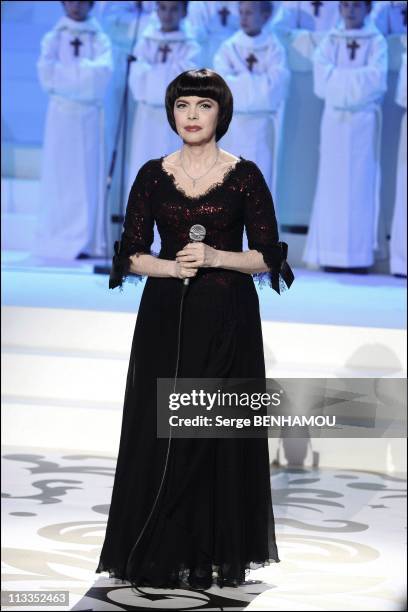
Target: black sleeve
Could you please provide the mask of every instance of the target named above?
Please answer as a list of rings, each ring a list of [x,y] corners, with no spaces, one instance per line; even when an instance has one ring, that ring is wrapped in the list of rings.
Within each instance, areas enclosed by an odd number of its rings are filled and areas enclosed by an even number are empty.
[[[154,237],[154,218],[152,212],[151,199],[153,184],[153,165],[150,160],[140,168],[130,191],[126,211],[121,238],[114,245],[114,253],[109,281],[109,288],[113,289],[119,285],[122,291],[122,283],[130,273],[130,256],[135,254],[142,253],[152,254],[151,247]],[[138,280],[143,280],[141,275],[131,274]]]
[[[284,242],[279,241],[279,234],[272,195],[261,171],[253,161],[247,161],[248,167],[244,196],[244,221],[248,242],[249,250],[256,250],[262,253],[264,261],[269,268],[267,272],[256,273],[252,275],[262,287],[266,280],[269,286],[279,293],[290,287],[294,279],[294,275],[287,261],[288,245]]]

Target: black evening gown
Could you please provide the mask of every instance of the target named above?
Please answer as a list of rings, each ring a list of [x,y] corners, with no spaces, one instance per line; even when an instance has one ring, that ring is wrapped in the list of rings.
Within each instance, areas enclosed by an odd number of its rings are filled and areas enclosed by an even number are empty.
[[[267,438],[172,438],[167,475],[153,514],[145,526],[156,497],[165,463],[168,439],[156,436],[156,377],[174,378],[177,358],[178,322],[182,279],[148,277],[142,294],[134,332],[126,384],[119,450],[105,537],[96,573],[107,571],[111,576],[130,581],[135,586],[208,588],[213,584],[235,586],[243,583],[249,570],[279,561],[271,493]],[[138,253],[149,253],[170,260],[190,241],[189,228],[198,222],[206,228],[205,244],[226,251],[242,251],[243,229],[247,233],[248,247],[262,252],[269,271],[255,275],[216,268],[200,268],[190,283],[183,305],[183,324],[178,377],[244,377],[265,378],[265,369],[259,303],[254,280],[277,291],[290,286],[293,274],[286,260],[287,244],[280,242],[272,197],[261,172],[255,163],[240,157],[219,182],[197,197],[189,197],[176,183],[174,177],[162,168],[163,157],[149,160],[141,167],[130,192],[121,240],[116,242],[109,287],[120,286],[129,273],[129,256]],[[151,253],[155,221],[161,238],[161,253]],[[134,546],[144,526],[142,537]]]

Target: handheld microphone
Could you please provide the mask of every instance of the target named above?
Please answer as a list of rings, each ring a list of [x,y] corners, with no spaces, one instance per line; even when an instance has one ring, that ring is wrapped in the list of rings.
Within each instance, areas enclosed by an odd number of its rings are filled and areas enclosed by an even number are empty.
[[[204,226],[200,224],[196,224],[192,226],[191,227],[189,233],[190,240],[193,242],[200,242],[204,240],[206,234],[206,230]],[[185,278],[183,281],[183,284],[186,288],[189,284],[190,278]]]

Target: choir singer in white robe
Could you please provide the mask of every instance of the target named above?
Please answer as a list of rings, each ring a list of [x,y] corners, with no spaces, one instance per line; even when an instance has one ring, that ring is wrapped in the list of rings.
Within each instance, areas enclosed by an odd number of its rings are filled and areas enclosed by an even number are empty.
[[[273,3],[266,1],[259,2],[244,1],[239,3],[241,29],[221,45],[214,58],[214,68],[227,82],[233,94],[234,104],[234,115],[227,134],[220,140],[221,146],[256,163],[260,168],[271,191],[275,194],[276,169],[278,158],[283,106],[287,92],[290,76],[286,63],[285,50],[274,33],[265,27],[272,14]]]
[[[135,101],[131,95],[127,96],[126,121],[126,150],[123,155],[123,130],[124,118],[120,116],[123,111],[122,102],[127,84],[126,78],[128,58],[132,55],[134,47],[149,23],[157,20],[154,1],[113,1],[99,2],[99,10],[97,14],[104,30],[111,40],[114,66],[114,73],[109,85],[105,102],[105,125],[107,161],[110,166],[116,143],[115,158],[115,167],[110,186],[108,207],[110,214],[122,214],[122,200],[126,194],[122,193],[122,167],[124,176],[123,192],[127,189],[126,180],[130,155],[130,134],[135,112]],[[119,121],[121,121],[122,131],[118,143],[115,142]]]
[[[210,2],[206,1],[196,0],[188,3],[188,19],[191,24],[193,33],[201,48],[201,52],[199,61],[202,66],[213,68],[213,64],[214,56],[222,43],[233,35],[240,28],[240,23],[238,1],[224,1],[214,0]]]
[[[130,65],[129,84],[132,96],[138,102],[131,132],[131,147],[127,193],[129,193],[139,168],[149,159],[160,157],[179,147],[181,138],[169,127],[164,106],[165,92],[168,84],[180,73],[196,67],[200,49],[198,43],[193,39],[185,20],[187,10],[187,2],[171,1],[158,1],[157,6],[158,23],[149,23],[132,53],[137,59]]]
[[[402,61],[396,96],[396,103],[405,109],[401,125],[398,156],[396,194],[395,202],[392,220],[390,248],[390,266],[392,275],[407,277],[407,52],[405,51]]]
[[[399,141],[404,110],[396,101],[396,94],[403,53],[406,48],[407,34],[407,0],[399,1],[380,0],[374,3],[372,14],[373,21],[386,39],[388,50],[388,69],[387,88],[382,105],[382,114],[383,118],[382,127],[381,152],[381,177],[379,235],[380,246],[384,259],[388,256],[389,238],[391,231],[392,218],[396,194]]]
[[[329,30],[337,25],[339,18],[339,3],[333,0],[317,2],[291,1],[283,0],[282,5],[282,18],[275,31],[286,50],[288,65],[291,75],[290,85],[286,102],[282,130],[284,142],[281,153],[281,161],[277,177],[276,192],[277,201],[284,203],[280,218],[281,223],[288,225],[308,226],[317,182],[319,158],[319,134],[324,102],[313,93],[313,53]],[[294,167],[296,171],[296,180],[293,180]]]
[[[68,259],[105,255],[104,204],[103,102],[108,83],[113,70],[111,44],[96,20],[88,15],[94,2],[63,2],[66,14],[42,40],[40,57],[37,66],[41,85],[50,96],[47,114],[44,140],[40,206],[34,252],[38,256],[50,258]]]
[[[374,253],[377,247],[377,227],[379,207],[381,117],[381,100],[386,89],[387,65],[387,48],[385,39],[369,19],[371,2],[340,2],[340,10],[343,18],[338,27],[329,32],[317,49],[314,58],[314,89],[316,94],[324,100],[325,104],[321,125],[319,170],[316,194],[303,258],[306,263],[320,265],[327,271],[335,272],[347,270],[357,273],[365,273],[374,262]]]

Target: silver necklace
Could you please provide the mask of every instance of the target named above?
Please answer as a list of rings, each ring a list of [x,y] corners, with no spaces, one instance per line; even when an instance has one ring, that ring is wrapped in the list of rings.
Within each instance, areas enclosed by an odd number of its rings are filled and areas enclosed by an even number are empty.
[[[218,160],[219,154],[219,149],[217,146],[217,153],[215,161],[205,173],[198,177],[192,177],[185,169],[183,163],[183,154],[181,150],[180,155],[180,160],[182,169],[187,176],[192,180],[193,184],[193,188],[195,188],[196,182],[202,178],[214,167]]]

